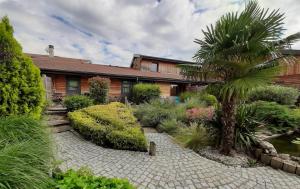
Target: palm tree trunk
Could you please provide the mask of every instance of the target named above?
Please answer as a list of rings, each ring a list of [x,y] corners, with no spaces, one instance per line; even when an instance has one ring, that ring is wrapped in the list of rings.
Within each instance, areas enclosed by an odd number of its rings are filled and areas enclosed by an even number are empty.
[[[230,155],[233,147],[234,145],[235,124],[235,113],[236,101],[234,97],[231,97],[228,101],[228,99],[223,100],[222,105],[222,115],[221,120],[223,128],[222,131],[221,149],[221,153],[222,153],[225,155]]]

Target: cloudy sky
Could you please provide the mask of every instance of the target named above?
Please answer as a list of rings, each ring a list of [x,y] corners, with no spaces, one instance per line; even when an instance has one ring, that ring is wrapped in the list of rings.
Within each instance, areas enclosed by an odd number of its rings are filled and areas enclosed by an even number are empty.
[[[129,66],[133,54],[141,54],[186,60],[192,60],[193,55],[197,49],[197,45],[192,41],[196,38],[202,38],[201,30],[208,24],[214,23],[221,15],[229,11],[236,11],[241,10],[244,6],[244,0],[53,0],[49,1],[45,0],[0,0],[0,16],[8,15],[14,27],[17,40],[21,43],[25,52],[46,54],[45,49],[49,43],[55,45],[55,55],[62,56],[89,59],[94,63],[101,64],[108,64],[122,66]],[[285,13],[285,21],[286,35],[300,31],[300,4],[299,0],[258,0],[261,6],[272,9],[279,9]],[[296,43],[293,48],[300,49],[300,43]]]

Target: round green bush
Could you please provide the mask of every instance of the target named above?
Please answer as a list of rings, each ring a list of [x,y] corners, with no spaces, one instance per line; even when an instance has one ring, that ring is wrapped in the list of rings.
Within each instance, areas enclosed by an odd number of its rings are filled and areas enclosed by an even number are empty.
[[[35,66],[30,58],[22,53],[22,49],[21,45],[17,42],[13,35],[13,27],[11,26],[7,17],[4,17],[0,22],[0,105],[0,115],[9,115],[26,114],[30,114],[36,117],[40,117],[41,112],[45,101],[43,84],[42,83],[39,69]]]
[[[250,93],[248,98],[250,102],[259,101],[259,100],[273,102],[277,102],[278,104],[287,105],[294,105],[296,102],[299,96],[299,92],[298,90],[294,88],[281,86],[275,85],[269,85],[271,86],[260,87],[254,90]]]
[[[72,111],[80,109],[93,105],[93,101],[88,97],[83,95],[72,95],[74,96],[69,96],[65,97],[64,101],[64,105],[65,105],[68,111]]]
[[[143,103],[146,102],[150,102],[150,100],[157,98],[159,98],[161,92],[159,86],[155,84],[141,83],[134,85],[132,93],[132,100],[137,104]]]

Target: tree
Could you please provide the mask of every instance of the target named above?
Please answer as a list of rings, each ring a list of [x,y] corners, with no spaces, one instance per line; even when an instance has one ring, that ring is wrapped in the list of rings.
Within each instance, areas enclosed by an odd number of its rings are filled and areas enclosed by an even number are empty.
[[[241,13],[234,12],[225,14],[218,20],[214,26],[207,27],[206,31],[202,31],[204,35],[204,39],[200,40],[196,38],[195,42],[200,45],[200,49],[196,53],[194,57],[196,64],[186,65],[181,65],[182,70],[182,74],[191,79],[200,80],[205,80],[214,79],[222,83],[220,89],[220,98],[222,106],[222,116],[221,114],[222,129],[221,152],[228,156],[234,146],[235,122],[236,108],[238,103],[246,96],[248,92],[257,87],[268,83],[276,76],[281,69],[285,61],[279,61],[280,59],[291,60],[287,57],[284,57],[280,52],[281,49],[300,38],[300,33],[295,34],[283,39],[279,38],[283,35],[283,23],[284,15],[277,10],[269,11],[269,9],[261,9],[256,1],[249,1]]]
[[[102,78],[102,77],[97,76],[89,79],[89,87],[90,97],[97,103],[103,104],[108,102],[108,96],[110,83],[110,79],[106,78]]]
[[[4,116],[8,115],[17,114],[31,114],[39,117],[44,103],[44,91],[43,86],[41,80],[40,73],[39,69],[35,66],[30,58],[22,53],[22,48],[13,35],[13,28],[10,24],[8,17],[4,16],[0,22],[0,91],[0,115]]]

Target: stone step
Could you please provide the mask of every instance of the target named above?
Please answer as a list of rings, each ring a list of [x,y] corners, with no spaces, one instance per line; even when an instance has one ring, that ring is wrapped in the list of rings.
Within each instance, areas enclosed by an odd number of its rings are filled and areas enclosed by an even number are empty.
[[[68,131],[72,130],[72,127],[68,125],[63,125],[56,127],[52,127],[51,129],[53,133],[59,133]]]
[[[65,111],[68,109],[64,107],[48,107],[47,110],[50,111]]]
[[[63,114],[50,114],[52,115],[48,115],[44,116],[44,117],[46,121],[57,120],[67,120],[67,115]]]
[[[67,114],[67,111],[65,110],[56,110],[54,111],[50,110],[52,111],[47,110],[46,109],[45,114],[50,115],[56,115]]]
[[[47,120],[47,125],[50,126],[55,127],[63,125],[69,124],[69,121],[67,120],[49,120],[48,122]]]

